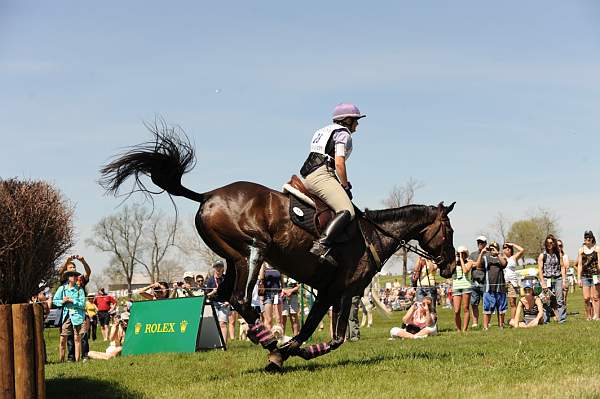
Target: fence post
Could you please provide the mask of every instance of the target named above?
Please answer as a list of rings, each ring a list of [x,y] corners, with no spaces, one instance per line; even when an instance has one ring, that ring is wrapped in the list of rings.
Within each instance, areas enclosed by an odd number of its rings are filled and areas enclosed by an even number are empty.
[[[45,346],[43,333],[44,327],[44,310],[42,304],[33,304],[34,324],[35,362],[36,389],[37,397],[39,399],[44,399],[46,395],[45,384]]]
[[[35,374],[34,349],[33,316],[33,306],[30,304],[13,304],[12,309],[14,364],[15,399],[27,399],[34,398],[36,393]]]
[[[15,395],[13,360],[13,342],[12,337],[13,333],[12,322],[12,316],[11,305],[0,305],[0,359],[2,359],[2,363],[0,366],[0,399],[14,399]]]

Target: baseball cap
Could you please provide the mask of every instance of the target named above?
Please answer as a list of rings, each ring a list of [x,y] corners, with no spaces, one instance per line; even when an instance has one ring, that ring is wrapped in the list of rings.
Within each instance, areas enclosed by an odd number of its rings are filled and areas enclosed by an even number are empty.
[[[186,278],[193,278],[191,279],[195,278],[195,273],[190,271],[186,271],[183,275],[184,280]]]
[[[219,260],[215,262],[214,263],[212,267],[214,268],[223,267],[225,266],[223,261]]]
[[[482,235],[481,235],[476,238],[476,241],[483,242],[487,242],[487,237],[486,237]]]
[[[465,246],[462,245],[460,246],[456,249],[457,254],[458,253],[466,253],[464,252],[468,253],[468,248]]]
[[[533,288],[533,284],[531,280],[529,279],[525,279],[521,282],[523,289],[529,288],[529,289]]]

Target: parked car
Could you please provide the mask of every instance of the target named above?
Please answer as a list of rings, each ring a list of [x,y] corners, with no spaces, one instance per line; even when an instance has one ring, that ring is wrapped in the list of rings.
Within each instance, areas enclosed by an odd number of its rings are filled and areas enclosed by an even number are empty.
[[[54,325],[57,319],[60,315],[61,313],[61,309],[57,308],[53,309],[50,309],[50,311],[46,317],[44,321],[46,327],[54,327]]]

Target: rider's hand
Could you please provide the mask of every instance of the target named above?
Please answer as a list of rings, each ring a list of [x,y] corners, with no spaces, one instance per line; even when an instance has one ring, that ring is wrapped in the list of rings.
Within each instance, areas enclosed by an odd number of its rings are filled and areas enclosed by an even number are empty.
[[[353,198],[351,191],[352,187],[350,183],[351,182],[347,182],[346,186],[342,186],[343,190],[344,189],[350,200],[354,199]]]

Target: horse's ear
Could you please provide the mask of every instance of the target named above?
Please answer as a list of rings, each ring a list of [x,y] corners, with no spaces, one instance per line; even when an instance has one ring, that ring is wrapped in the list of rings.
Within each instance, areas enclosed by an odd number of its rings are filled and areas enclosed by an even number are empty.
[[[437,206],[438,210],[442,211],[443,209],[444,211],[444,204],[442,200]]]
[[[453,202],[450,206],[446,207],[445,212],[447,214],[448,214],[453,210],[456,203],[457,202]]]

